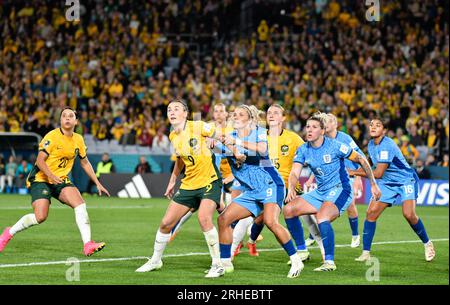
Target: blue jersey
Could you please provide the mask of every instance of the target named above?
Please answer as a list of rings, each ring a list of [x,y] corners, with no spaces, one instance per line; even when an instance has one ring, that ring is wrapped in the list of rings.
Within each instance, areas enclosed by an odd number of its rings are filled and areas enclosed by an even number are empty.
[[[364,156],[364,154],[357,144],[355,142],[351,136],[341,131],[338,131],[336,136],[335,139],[336,140],[345,144],[349,146],[354,150],[360,154]],[[356,170],[360,167],[360,164],[347,159],[345,159],[344,163],[347,169]]]
[[[349,157],[353,151],[351,147],[334,139],[324,137],[324,142],[320,147],[316,148],[314,147],[308,142],[298,148],[294,161],[303,165],[304,166],[309,166],[314,174],[317,182],[318,191],[322,193],[340,184],[346,190],[351,190],[349,178],[344,162],[345,158]]]
[[[245,163],[239,164],[232,153],[224,146],[220,143],[217,143],[216,147],[225,155],[226,155],[235,179],[245,188],[251,190],[261,190],[267,188],[268,184],[285,185],[280,175],[273,165],[269,158],[268,151],[263,155],[257,153],[257,152],[248,150],[241,146],[236,146],[239,152],[246,155]],[[267,143],[267,129],[258,127],[252,130],[248,136],[243,138],[239,138],[237,131],[233,131],[230,135],[235,138],[250,143]]]
[[[401,151],[394,141],[385,135],[377,146],[372,139],[368,145],[368,152],[374,166],[376,167],[378,163],[387,163],[388,166],[383,175],[378,181],[381,184],[391,184],[402,185],[412,180],[410,179],[418,180],[415,170],[408,164]]]

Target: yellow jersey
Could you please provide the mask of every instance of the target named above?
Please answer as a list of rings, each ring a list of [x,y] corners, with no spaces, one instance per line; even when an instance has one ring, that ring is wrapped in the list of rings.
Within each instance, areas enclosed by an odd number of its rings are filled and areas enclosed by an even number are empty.
[[[45,162],[53,174],[63,179],[66,183],[70,183],[68,176],[73,166],[75,158],[78,156],[82,159],[86,158],[87,148],[81,135],[74,132],[72,136],[66,136],[61,128],[56,128],[45,135],[39,145],[39,151],[45,152],[48,156]],[[50,183],[46,175],[40,170],[36,164],[35,164],[27,179],[27,188],[33,182],[43,182]]]
[[[182,159],[185,165],[185,177],[182,179],[180,189],[187,190],[193,190],[201,188],[220,178],[220,174],[215,165],[214,160],[215,157],[209,148],[206,142],[206,137],[213,137],[215,132],[215,128],[213,124],[209,124],[202,121],[186,121],[184,129],[178,133],[174,131],[170,133],[169,138],[174,147],[175,153],[178,157]]]
[[[285,183],[286,187],[288,187],[289,183],[288,181],[294,158],[297,150],[304,142],[300,136],[294,132],[290,131],[284,128],[279,136],[272,136],[268,135],[268,139],[269,157],[276,168],[282,177]]]

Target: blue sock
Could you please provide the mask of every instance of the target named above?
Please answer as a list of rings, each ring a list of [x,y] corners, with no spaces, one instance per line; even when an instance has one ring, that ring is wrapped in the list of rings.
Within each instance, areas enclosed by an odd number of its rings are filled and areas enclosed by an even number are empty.
[[[325,260],[329,260],[334,261],[334,249],[335,245],[334,238],[334,232],[330,222],[328,221],[324,221],[318,225],[321,235],[323,244],[325,251]]]
[[[264,227],[264,223],[259,224],[255,223],[254,222],[251,228],[251,232],[250,237],[251,240],[256,241],[257,239]]]
[[[282,245],[284,249],[289,256],[295,255],[297,251],[296,250],[293,242],[291,238],[287,243]]]
[[[292,236],[297,246],[297,250],[306,250],[306,248],[303,228],[300,220],[299,217],[295,217],[286,219],[285,220],[288,229]]]
[[[352,235],[355,236],[359,235],[358,224],[358,217],[352,218],[348,217],[350,225],[352,231]]]
[[[370,251],[374,235],[375,235],[376,225],[376,220],[375,222],[371,222],[367,220],[366,219],[364,223],[363,236],[363,250],[368,251]]]
[[[232,223],[230,224],[232,225],[230,225],[232,229],[234,229],[239,221],[240,220],[237,220]]]
[[[225,258],[223,259],[231,258],[231,244],[221,244],[221,243],[219,244],[220,250],[220,258]]]
[[[418,224],[413,225],[409,224],[422,241],[423,243],[427,243],[429,240],[426,230],[420,218],[419,219],[417,223]]]

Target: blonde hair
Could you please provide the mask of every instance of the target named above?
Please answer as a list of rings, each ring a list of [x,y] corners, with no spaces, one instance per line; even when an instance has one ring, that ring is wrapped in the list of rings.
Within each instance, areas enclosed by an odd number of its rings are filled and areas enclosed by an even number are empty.
[[[273,104],[268,108],[274,107],[280,109],[282,111],[282,115],[285,116],[285,111],[284,107],[279,104]]]
[[[333,120],[336,124],[337,126],[338,122],[337,118],[333,113],[329,113],[327,114],[328,118],[329,119]]]
[[[327,123],[328,117],[329,116],[325,113],[323,113],[319,111],[315,113],[308,119],[308,121],[313,120],[318,121],[320,124],[321,129],[325,129]]]

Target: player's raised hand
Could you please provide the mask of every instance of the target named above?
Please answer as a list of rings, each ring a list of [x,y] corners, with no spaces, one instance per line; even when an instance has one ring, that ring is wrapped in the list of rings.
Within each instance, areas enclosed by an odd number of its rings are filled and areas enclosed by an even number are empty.
[[[288,193],[286,197],[285,202],[288,203],[295,199],[297,195],[296,192],[290,189],[289,188]]]
[[[371,187],[371,189],[372,197],[374,201],[378,201],[380,199],[381,195],[381,191],[377,184],[373,184]]]
[[[99,183],[99,184],[96,185],[98,190],[98,195],[101,196],[103,192],[105,194],[109,197],[110,197],[110,195],[108,191],[104,186],[103,188],[103,185]]]
[[[358,177],[355,177],[355,181],[353,187],[354,196],[358,196],[358,194],[361,194],[363,190],[362,179]]]

